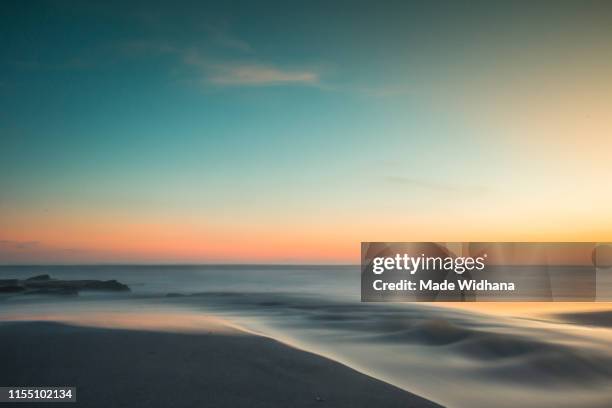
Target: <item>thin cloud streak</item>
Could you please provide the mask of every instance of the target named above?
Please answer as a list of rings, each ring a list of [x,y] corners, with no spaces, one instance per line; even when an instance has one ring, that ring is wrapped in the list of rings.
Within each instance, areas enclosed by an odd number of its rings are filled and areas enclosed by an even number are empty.
[[[182,53],[183,61],[188,66],[196,67],[200,72],[203,77],[204,81],[215,85],[226,86],[236,86],[240,85],[255,86],[277,85],[288,84],[315,85],[319,83],[319,76],[317,72],[306,70],[286,70],[267,64],[250,63],[240,62],[214,62],[203,56],[199,53],[193,51]]]
[[[460,192],[471,193],[483,193],[487,191],[486,187],[478,186],[463,186],[437,182],[433,181],[400,176],[388,176],[384,178],[388,182],[409,187],[413,187],[442,192],[456,193]]]
[[[271,66],[251,65],[238,65],[234,66],[225,64],[215,66],[215,72],[208,76],[208,81],[216,85],[249,85],[253,86],[274,85],[288,84],[290,83],[306,85],[318,84],[319,78],[317,73],[306,71],[288,71],[279,69]]]
[[[167,42],[136,41],[122,45],[123,51],[135,56],[145,54],[163,54],[176,56],[185,67],[194,68],[198,77],[198,83],[219,86],[260,86],[291,85],[314,86],[320,84],[320,76],[317,71],[305,69],[284,69],[268,63],[239,61],[226,61],[211,57],[199,50],[178,48]]]
[[[0,240],[0,250],[4,249],[9,250],[27,250],[40,248],[41,244],[37,241],[22,241],[4,240]]]

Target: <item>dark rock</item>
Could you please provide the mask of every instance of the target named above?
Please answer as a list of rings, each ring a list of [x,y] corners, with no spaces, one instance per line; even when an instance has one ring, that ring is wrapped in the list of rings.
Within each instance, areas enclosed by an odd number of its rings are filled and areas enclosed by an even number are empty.
[[[19,293],[35,295],[38,294],[64,295],[76,295],[81,291],[131,291],[128,286],[115,280],[99,281],[101,280],[62,280],[52,279],[49,275],[45,274],[32,277],[24,280],[10,279],[0,280],[0,293]]]
[[[25,291],[25,288],[21,286],[11,285],[7,285],[3,286],[0,286],[0,293],[17,293]]]
[[[74,296],[78,295],[78,290],[74,288],[66,287],[59,287],[55,288],[40,288],[26,291],[23,295],[65,295]]]
[[[102,281],[93,280],[91,281],[80,281],[84,284],[79,288],[82,290],[92,290],[96,291],[98,290],[105,291],[130,291],[130,288],[126,285],[121,283],[116,280],[112,280]]]
[[[19,284],[19,283],[18,279],[2,279],[4,280],[0,280],[0,286],[15,286]]]
[[[40,274],[42,275],[37,275],[26,279],[25,281],[27,282],[34,281],[47,281],[51,280],[51,277],[47,274]]]
[[[78,291],[82,290],[89,291],[128,291],[130,290],[128,286],[115,280],[102,281],[96,280],[50,280],[48,281],[30,281],[24,282],[28,288],[47,289],[51,288],[58,289],[62,288],[67,289],[74,289]]]

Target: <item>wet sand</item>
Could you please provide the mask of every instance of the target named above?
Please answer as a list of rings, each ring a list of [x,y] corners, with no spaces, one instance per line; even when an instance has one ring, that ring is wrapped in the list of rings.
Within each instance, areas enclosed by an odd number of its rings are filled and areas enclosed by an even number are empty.
[[[4,386],[77,386],[77,403],[69,406],[104,407],[346,407],[437,407],[438,405],[398,388],[358,372],[337,362],[293,348],[271,339],[235,331],[200,333],[187,333],[83,327],[51,322],[5,322],[0,325],[0,357],[3,367],[0,371],[0,383]],[[25,407],[30,404],[24,403],[18,406]]]

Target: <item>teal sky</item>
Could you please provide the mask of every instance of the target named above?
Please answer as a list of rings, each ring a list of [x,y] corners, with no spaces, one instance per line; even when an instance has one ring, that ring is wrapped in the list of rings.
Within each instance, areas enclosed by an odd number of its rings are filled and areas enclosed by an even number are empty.
[[[354,261],[361,240],[488,239],[525,236],[582,238],[609,230],[594,214],[609,208],[611,193],[601,185],[612,173],[604,152],[611,137],[612,8],[609,2],[341,2],[100,3],[40,1],[4,3],[0,27],[0,262],[138,261]],[[262,258],[249,248],[267,248]],[[598,199],[586,206],[584,198],[596,195]]]

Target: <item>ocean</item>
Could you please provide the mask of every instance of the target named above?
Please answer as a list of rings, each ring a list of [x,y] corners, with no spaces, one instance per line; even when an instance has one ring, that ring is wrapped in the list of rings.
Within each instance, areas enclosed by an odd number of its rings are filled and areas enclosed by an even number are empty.
[[[238,327],[341,362],[353,368],[449,407],[612,407],[612,303],[524,303],[506,304],[484,303],[457,304],[407,303],[360,303],[360,271],[358,266],[183,265],[102,266],[4,266],[0,267],[0,279],[25,278],[45,273],[59,279],[115,279],[130,286],[131,292],[82,294],[75,296],[0,295],[0,320],[53,320],[76,324],[129,327],[157,330],[198,330],[198,315],[211,315]]]

